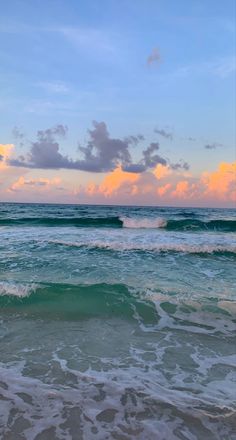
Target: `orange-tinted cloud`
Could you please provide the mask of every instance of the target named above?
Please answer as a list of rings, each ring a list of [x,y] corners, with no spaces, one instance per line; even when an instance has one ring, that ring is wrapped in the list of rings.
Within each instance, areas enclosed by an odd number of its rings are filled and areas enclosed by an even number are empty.
[[[125,189],[126,185],[128,185],[132,184],[138,180],[139,178],[139,174],[135,173],[131,173],[123,171],[119,166],[118,168],[111,172],[112,173],[107,174],[102,183],[98,186],[98,191],[105,195],[107,197],[108,197],[115,193],[122,188],[123,192]]]
[[[177,184],[175,189],[172,193],[173,198],[174,197],[181,198],[185,199],[183,198],[189,197],[190,193],[190,185],[188,181],[186,180],[182,181],[179,181]]]
[[[158,164],[154,170],[153,173],[158,180],[160,180],[172,174],[172,170],[167,166],[160,164]]]
[[[218,169],[213,172],[205,172],[198,178],[194,177],[189,173],[182,173],[178,170],[173,170],[165,166],[158,164],[154,171],[140,174],[127,173],[118,168],[106,175],[100,186],[92,183],[84,190],[87,195],[91,197],[94,201],[99,197],[99,202],[103,202],[101,197],[108,198],[113,202],[118,203],[158,204],[158,202],[172,204],[186,204],[208,206],[208,201],[213,206],[218,204],[222,201],[229,203],[236,200],[235,191],[236,167],[236,163],[220,163]]]
[[[141,173],[134,173],[123,171],[119,166],[113,171],[104,175],[103,179],[99,181],[101,176],[96,175],[95,180],[88,184],[82,175],[75,173],[71,179],[61,171],[59,176],[48,170],[42,178],[40,170],[27,170],[7,166],[7,159],[13,154],[14,146],[10,144],[0,144],[0,200],[7,200],[18,201],[22,200],[33,201],[52,201],[74,203],[98,203],[162,205],[203,206],[234,206],[236,199],[236,161],[231,163],[221,162],[216,170],[203,172],[199,177],[193,177],[190,173],[158,164],[153,171],[148,171]],[[75,186],[78,178],[80,185]]]
[[[170,190],[172,186],[171,183],[166,183],[166,184],[162,186],[157,188],[157,194],[161,197],[162,197]]]
[[[25,191],[32,188],[40,190],[48,190],[48,188],[53,187],[59,187],[57,186],[61,184],[61,179],[58,177],[52,179],[44,178],[34,179],[30,179],[26,180],[24,176],[20,176],[17,181],[14,182],[8,189],[9,192],[19,191],[23,190]]]
[[[0,170],[6,169],[8,167],[6,162],[7,160],[11,155],[13,151],[14,147],[14,145],[12,144],[0,144]]]
[[[12,144],[0,144],[0,201],[7,200],[7,189],[10,184],[20,175],[25,172],[22,168],[21,170],[13,167],[8,166],[8,161],[14,153],[14,145]]]
[[[220,163],[217,170],[211,173],[207,172],[203,173],[201,180],[205,188],[204,196],[209,196],[214,197],[220,200],[224,200],[228,199],[229,200],[236,201],[236,160],[235,162],[229,163],[224,162]]]

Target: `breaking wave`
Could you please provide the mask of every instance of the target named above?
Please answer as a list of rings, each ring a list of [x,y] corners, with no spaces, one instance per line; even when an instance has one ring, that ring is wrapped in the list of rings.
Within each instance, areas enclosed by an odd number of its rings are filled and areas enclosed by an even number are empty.
[[[132,228],[136,229],[137,228],[146,228],[150,229],[159,228],[163,228],[167,226],[167,220],[163,218],[147,219],[149,218],[130,218],[126,217],[128,218],[121,218],[122,223],[124,228]]]
[[[72,247],[95,249],[99,249],[115,251],[119,252],[126,251],[135,251],[167,253],[169,252],[207,255],[208,254],[236,255],[236,246],[232,245],[198,245],[182,244],[170,243],[166,244],[162,243],[148,243],[114,242],[103,240],[98,240],[94,239],[93,241],[79,241],[75,242],[63,240],[51,240],[47,243],[51,244]]]
[[[183,296],[174,298],[152,290],[140,290],[124,284],[110,284],[106,283],[90,284],[40,283],[38,286],[15,284],[13,289],[11,283],[5,282],[5,294],[0,297],[0,306],[6,310],[10,307],[10,311],[23,312],[25,316],[37,317],[75,321],[83,319],[100,317],[109,318],[119,318],[130,321],[136,321],[143,331],[147,331],[150,326],[154,329],[171,328],[187,329],[194,333],[210,333],[216,330],[224,333],[233,331],[235,325],[230,316],[235,315],[234,302],[228,301],[229,309],[220,299],[204,298],[200,300]],[[219,323],[216,319],[217,315],[220,319]],[[206,323],[206,313],[208,318]]]
[[[0,297],[7,296],[9,296],[21,298],[30,297],[31,293],[35,292],[37,288],[37,284],[24,284],[18,283],[0,282]]]
[[[169,231],[208,231],[231,232],[236,232],[236,220],[214,220],[204,221],[193,218],[185,218],[180,220],[172,219],[166,219],[162,217],[152,218],[148,218],[122,217],[114,216],[112,217],[82,217],[78,218],[70,217],[45,217],[47,218],[40,217],[16,218],[0,219],[0,226],[33,226],[62,227],[68,226],[77,227],[116,228],[151,229],[162,228]]]

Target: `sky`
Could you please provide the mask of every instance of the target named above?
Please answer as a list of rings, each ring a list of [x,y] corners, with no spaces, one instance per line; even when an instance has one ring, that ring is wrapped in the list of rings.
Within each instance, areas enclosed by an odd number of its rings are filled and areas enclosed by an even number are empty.
[[[236,207],[236,13],[235,0],[216,1],[210,0],[64,0],[0,0],[0,201],[31,202],[191,206]]]

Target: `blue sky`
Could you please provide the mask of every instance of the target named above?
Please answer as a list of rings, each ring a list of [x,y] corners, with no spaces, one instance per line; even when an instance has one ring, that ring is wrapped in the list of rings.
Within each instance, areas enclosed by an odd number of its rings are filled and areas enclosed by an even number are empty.
[[[92,120],[105,121],[111,135],[118,138],[141,133],[150,142],[160,142],[163,155],[176,162],[180,159],[188,162],[193,173],[199,173],[207,162],[209,171],[215,169],[219,161],[235,161],[235,1],[189,0],[147,0],[130,0],[38,1],[12,0],[1,2],[0,33],[0,107],[1,117],[0,126],[1,142],[18,144],[18,153],[26,151],[37,131],[62,123],[68,126],[67,136],[61,143],[61,151],[75,159],[78,143],[83,144],[87,139],[87,129],[91,128]],[[25,135],[24,147],[19,148],[19,140],[14,139],[12,131],[15,126]],[[172,133],[173,140],[153,133],[155,128]],[[143,147],[142,142],[133,152],[134,159],[138,160]],[[148,57],[158,52],[158,59],[148,63]],[[217,146],[209,150],[203,147],[208,144]]]

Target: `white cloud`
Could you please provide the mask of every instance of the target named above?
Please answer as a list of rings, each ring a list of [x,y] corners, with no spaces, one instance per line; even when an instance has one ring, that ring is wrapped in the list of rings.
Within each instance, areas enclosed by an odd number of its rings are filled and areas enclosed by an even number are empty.
[[[61,94],[65,94],[69,92],[70,90],[68,86],[65,82],[59,81],[47,81],[43,82],[40,82],[36,84],[38,86],[42,88],[46,91],[50,93]]]
[[[98,29],[89,28],[67,27],[62,27],[60,28],[55,28],[54,31],[59,33],[63,35],[69,42],[79,49],[84,49],[91,53],[96,54],[97,51],[102,52],[109,54],[113,53],[115,50],[114,46],[111,42],[111,39],[106,32],[102,31]]]

